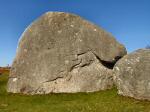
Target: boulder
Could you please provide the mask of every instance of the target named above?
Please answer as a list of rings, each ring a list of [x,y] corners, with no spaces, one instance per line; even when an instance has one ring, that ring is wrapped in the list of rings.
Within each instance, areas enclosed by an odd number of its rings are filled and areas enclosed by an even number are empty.
[[[126,50],[124,46],[116,41],[113,36],[97,26],[87,21],[76,15],[67,13],[59,12],[48,12],[32,23],[25,31],[20,39],[16,56],[12,66],[10,76],[9,78],[7,91],[14,93],[37,94],[59,93],[64,92],[68,93],[83,92],[90,92],[108,89],[113,86],[112,68],[118,59],[126,54]]]
[[[145,100],[150,100],[150,50],[148,49],[141,49],[125,56],[120,60],[117,63],[114,68],[114,80],[117,86],[118,90],[118,94],[125,96],[133,97],[133,98]]]

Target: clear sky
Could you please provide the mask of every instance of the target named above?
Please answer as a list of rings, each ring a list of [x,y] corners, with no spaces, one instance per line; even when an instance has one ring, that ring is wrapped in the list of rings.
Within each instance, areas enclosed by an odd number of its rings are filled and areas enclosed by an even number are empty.
[[[146,45],[150,44],[150,0],[0,0],[0,55],[0,66],[4,66],[8,64],[11,64],[15,56],[18,40],[26,27],[34,20],[44,13],[48,11],[58,11],[69,12],[77,14],[90,21],[100,26],[106,30],[114,35],[118,41],[125,45],[129,53],[135,50],[140,48],[144,48]]]

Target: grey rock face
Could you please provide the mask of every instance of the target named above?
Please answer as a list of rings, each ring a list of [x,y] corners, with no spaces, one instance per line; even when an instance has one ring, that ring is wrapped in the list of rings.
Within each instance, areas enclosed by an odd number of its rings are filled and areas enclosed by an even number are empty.
[[[48,12],[42,16],[28,27],[23,34],[19,44],[15,60],[14,60],[11,71],[8,83],[8,92],[18,93],[35,94],[45,94],[53,92],[55,93],[64,92],[91,92],[95,91],[108,89],[112,87],[113,83],[112,73],[112,69],[110,69],[117,60],[118,58],[123,56],[126,54],[126,50],[123,45],[119,44],[110,34],[106,32],[102,29],[92,24],[78,16],[77,15],[60,12]]]
[[[114,68],[114,73],[115,71],[114,78],[114,79],[118,89],[118,92],[120,95],[132,97],[137,99],[150,100],[150,50],[148,49],[140,49],[142,50],[138,50],[128,55],[127,55],[117,62],[117,63]]]

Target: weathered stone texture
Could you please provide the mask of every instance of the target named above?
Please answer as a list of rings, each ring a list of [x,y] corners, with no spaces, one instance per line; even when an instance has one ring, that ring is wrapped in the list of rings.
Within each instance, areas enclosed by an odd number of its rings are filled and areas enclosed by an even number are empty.
[[[120,60],[117,63],[114,68],[114,80],[117,86],[118,90],[118,92],[120,95],[132,97],[137,99],[150,100],[150,50],[148,49],[140,49],[130,54],[125,56]]]
[[[102,29],[92,24],[87,21],[76,15],[67,13],[59,12],[48,12],[42,16],[28,27],[23,34],[20,40],[18,48],[16,57],[13,63],[8,84],[8,92],[18,93],[35,94],[42,94],[54,92],[54,93],[63,92],[89,92],[107,89],[111,88],[113,84],[112,73],[112,69],[110,69],[107,63],[110,63],[112,66],[118,59],[126,54],[126,49],[112,37],[112,35],[106,32]]]

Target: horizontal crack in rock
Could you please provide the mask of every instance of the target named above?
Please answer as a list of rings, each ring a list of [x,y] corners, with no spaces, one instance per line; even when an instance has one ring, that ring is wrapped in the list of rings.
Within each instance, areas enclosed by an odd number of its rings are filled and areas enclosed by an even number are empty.
[[[65,78],[63,77],[56,77],[56,78],[49,80],[48,80],[44,82],[43,83],[55,81],[59,79]]]
[[[88,60],[90,61],[86,63],[82,63],[83,61],[83,59],[78,57],[81,57],[79,56],[85,55],[89,52],[91,52],[96,58],[99,62],[100,63],[105,67],[109,69],[113,69],[113,68],[115,64],[121,57],[118,56],[114,59],[116,60],[112,62],[101,60],[97,54],[93,52],[92,51],[91,49],[90,51],[88,51],[81,53],[77,54],[78,58],[77,56],[77,60],[79,60],[79,62],[72,66],[69,71],[70,72],[74,69],[79,67],[83,67],[91,65],[95,60]],[[54,79],[48,80],[42,83],[57,81],[56,80],[64,78],[64,76],[60,76],[55,78]],[[64,71],[60,71],[59,73],[63,72]]]
[[[71,72],[74,68],[77,68],[82,62],[82,58],[79,62],[79,63],[76,64],[71,67],[69,71]]]

